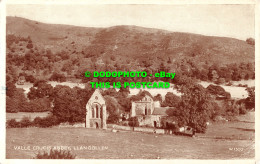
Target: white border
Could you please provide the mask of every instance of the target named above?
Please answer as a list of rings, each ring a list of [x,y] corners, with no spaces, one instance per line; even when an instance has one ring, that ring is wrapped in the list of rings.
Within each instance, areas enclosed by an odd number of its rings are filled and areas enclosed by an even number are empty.
[[[260,27],[259,19],[260,9],[260,0],[61,0],[7,0],[9,1],[2,0],[0,3],[0,54],[0,87],[5,85],[5,50],[6,45],[5,41],[5,37],[6,17],[6,9],[5,11],[6,4],[157,4],[166,5],[173,4],[171,5],[184,4],[256,4],[255,9],[255,35],[256,47],[255,51],[256,85],[256,100],[258,100],[260,100],[259,92],[260,76],[259,69],[260,71],[260,57],[259,59],[260,51],[259,47]],[[210,163],[239,164],[237,163],[247,164],[260,163],[260,141],[259,126],[260,115],[259,108],[260,102],[256,101],[255,124],[255,160],[86,160],[88,159],[80,160],[48,160],[49,163],[85,163],[85,162],[98,164],[99,163],[115,163],[122,164],[122,162],[139,164],[161,162],[159,163],[171,164],[175,162],[182,163],[206,164]],[[0,130],[1,128],[0,137],[0,163],[18,163],[25,162],[29,164],[32,163],[44,163],[48,161],[44,160],[29,160],[5,159],[5,122],[6,118],[5,111],[5,96],[0,94]]]

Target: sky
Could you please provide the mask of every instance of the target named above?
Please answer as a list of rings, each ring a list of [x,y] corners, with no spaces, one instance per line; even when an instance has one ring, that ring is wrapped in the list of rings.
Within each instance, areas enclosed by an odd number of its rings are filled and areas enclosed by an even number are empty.
[[[46,4],[34,4],[32,5],[17,4],[13,5],[7,5],[6,12],[7,16],[17,16],[46,23],[63,24],[67,24],[79,26],[94,27],[108,27],[118,25],[134,25],[138,26],[162,29],[177,32],[185,32],[213,36],[231,37],[243,40],[250,37],[254,38],[254,5],[203,5],[199,4],[195,5],[126,5],[123,4],[119,5],[102,5],[98,4],[94,5],[86,4],[88,5],[65,5],[58,4],[54,5]]]

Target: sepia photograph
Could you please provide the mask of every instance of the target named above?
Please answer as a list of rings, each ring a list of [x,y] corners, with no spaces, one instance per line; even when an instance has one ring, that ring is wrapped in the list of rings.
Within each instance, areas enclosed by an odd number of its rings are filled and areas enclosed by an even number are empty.
[[[6,25],[5,77],[6,85],[1,85],[1,92],[6,98],[6,124],[5,159],[154,159],[238,160],[255,160],[255,4],[75,4],[53,4],[49,3],[35,4],[6,4],[5,26]]]

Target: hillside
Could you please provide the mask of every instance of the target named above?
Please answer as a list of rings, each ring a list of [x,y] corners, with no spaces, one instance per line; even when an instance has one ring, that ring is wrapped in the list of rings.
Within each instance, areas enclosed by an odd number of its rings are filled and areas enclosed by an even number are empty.
[[[17,67],[18,74],[24,71],[40,78],[49,78],[53,72],[58,72],[63,74],[67,77],[75,77],[87,70],[91,71],[112,70],[119,70],[140,71],[144,70],[154,72],[160,70],[172,72],[181,72],[189,76],[200,76],[196,78],[203,80],[210,79],[215,76],[210,75],[213,69],[211,67],[215,65],[214,69],[219,73],[219,78],[225,72],[230,71],[230,75],[225,75],[226,81],[229,81],[230,76],[236,76],[233,80],[245,79],[254,77],[253,73],[255,56],[254,53],[254,46],[249,44],[245,41],[232,38],[205,36],[196,34],[173,32],[157,29],[147,28],[135,26],[126,26],[124,25],[105,28],[81,27],[66,25],[48,24],[17,17],[7,17],[7,54],[11,59],[6,62]],[[244,73],[239,77],[241,72],[240,68]],[[225,69],[219,70],[221,67],[225,67]],[[36,70],[36,74],[32,73]]]
[[[61,49],[66,49],[72,51],[80,52],[86,48],[96,46],[103,49],[103,54],[111,54],[125,56],[130,58],[134,58],[138,57],[155,59],[157,57],[162,57],[181,58],[185,56],[191,57],[203,61],[222,63],[245,62],[254,60],[254,46],[248,45],[245,41],[229,38],[207,36],[185,33],[172,32],[163,30],[146,28],[134,26],[117,26],[106,28],[98,28],[80,27],[65,25],[46,24],[17,17],[7,17],[7,34],[13,34],[26,37],[30,36],[32,40],[37,46],[51,49],[55,52]]]

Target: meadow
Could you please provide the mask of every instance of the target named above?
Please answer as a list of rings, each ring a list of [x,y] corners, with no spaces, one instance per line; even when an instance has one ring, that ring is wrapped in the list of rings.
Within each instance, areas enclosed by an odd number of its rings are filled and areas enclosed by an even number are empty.
[[[17,121],[21,121],[24,117],[28,117],[30,120],[34,120],[34,118],[39,117],[43,118],[49,116],[47,115],[51,115],[51,112],[18,112],[16,113],[6,113],[6,120],[15,119]]]
[[[250,112],[247,116],[242,117],[233,122],[220,122],[210,124],[206,133],[207,134],[197,134],[194,138],[185,136],[167,135],[152,134],[139,132],[126,131],[122,131],[115,133],[111,132],[111,129],[104,130],[80,128],[60,128],[56,127],[50,128],[14,128],[6,130],[6,158],[11,159],[24,159],[33,158],[38,151],[43,151],[47,147],[53,148],[56,146],[63,146],[63,148],[71,148],[72,153],[76,155],[76,158],[87,159],[158,159],[156,158],[165,159],[253,159],[255,150],[254,147],[254,112]],[[105,149],[83,149],[90,146],[95,146],[100,148],[105,147]],[[23,148],[30,148],[30,150],[17,150],[17,146],[23,146]]]

